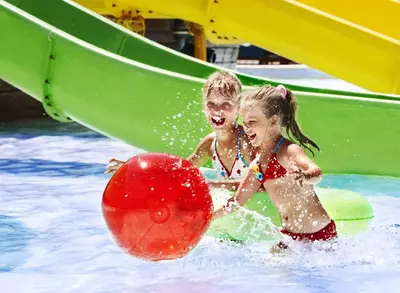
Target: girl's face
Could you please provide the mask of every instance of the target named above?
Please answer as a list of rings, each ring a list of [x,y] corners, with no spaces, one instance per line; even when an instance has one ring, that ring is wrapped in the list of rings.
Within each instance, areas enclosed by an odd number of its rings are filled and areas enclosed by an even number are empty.
[[[226,97],[222,95],[217,91],[214,91],[205,99],[204,104],[205,113],[208,121],[214,130],[220,130],[228,128],[235,124],[237,120],[238,113],[237,109],[237,105],[233,97]]]
[[[270,133],[274,131],[277,124],[276,117],[267,118],[265,114],[259,106],[255,103],[244,103],[240,108],[240,114],[243,119],[243,124],[245,132],[249,138],[251,144],[255,147],[259,147],[270,138]]]

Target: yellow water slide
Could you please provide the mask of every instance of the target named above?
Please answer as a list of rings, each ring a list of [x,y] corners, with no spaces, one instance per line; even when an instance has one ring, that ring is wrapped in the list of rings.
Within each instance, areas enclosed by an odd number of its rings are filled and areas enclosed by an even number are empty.
[[[88,0],[75,0],[79,3],[103,15],[112,15],[119,18],[124,15],[135,16],[139,15],[148,18],[179,18],[203,25],[208,40],[216,44],[231,44],[250,43],[291,59],[375,92],[400,94],[400,17],[400,3],[396,0],[371,0],[367,1],[355,0],[350,1],[344,0],[329,1],[315,0],[246,0]]]
[[[338,0],[334,1],[326,0],[297,0],[299,2],[345,20],[395,39],[400,40],[400,0],[350,0]]]

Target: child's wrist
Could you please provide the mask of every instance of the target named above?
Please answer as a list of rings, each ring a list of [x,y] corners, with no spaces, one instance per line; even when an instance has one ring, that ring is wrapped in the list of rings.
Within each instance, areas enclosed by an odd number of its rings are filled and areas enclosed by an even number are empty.
[[[304,183],[313,184],[319,181],[321,176],[320,174],[316,174],[312,172],[306,172],[308,171],[304,172],[303,173],[304,179]]]
[[[233,198],[228,199],[227,203],[224,205],[223,210],[226,214],[232,213],[235,210],[239,207],[239,203],[237,202],[235,197],[231,197]]]

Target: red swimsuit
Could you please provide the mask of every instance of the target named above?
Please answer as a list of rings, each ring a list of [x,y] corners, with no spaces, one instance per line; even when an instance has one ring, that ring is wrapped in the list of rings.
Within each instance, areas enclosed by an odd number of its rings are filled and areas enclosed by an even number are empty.
[[[277,158],[277,152],[281,144],[284,139],[284,137],[282,137],[279,141],[274,150],[274,151],[268,161],[268,164],[264,174],[262,171],[261,164],[259,159],[257,159],[256,164],[253,169],[256,173],[256,176],[258,180],[262,184],[266,181],[270,179],[276,179],[282,177],[286,175],[287,171],[279,162]]]
[[[284,138],[282,137],[276,146],[273,153],[269,159],[266,169],[264,173],[262,172],[260,160],[258,159],[253,169],[256,173],[256,176],[259,182],[262,184],[267,180],[280,178],[286,175],[287,171],[279,162],[277,158],[277,152]],[[312,233],[295,233],[288,231],[284,229],[280,232],[291,237],[292,239],[302,241],[324,241],[332,239],[337,237],[337,234],[335,222],[332,219],[329,224],[320,230],[316,232]]]
[[[336,238],[337,234],[335,222],[332,219],[325,227],[318,231],[313,233],[295,233],[282,229],[281,232],[282,233],[289,236],[294,240],[310,242],[319,241],[325,241]]]

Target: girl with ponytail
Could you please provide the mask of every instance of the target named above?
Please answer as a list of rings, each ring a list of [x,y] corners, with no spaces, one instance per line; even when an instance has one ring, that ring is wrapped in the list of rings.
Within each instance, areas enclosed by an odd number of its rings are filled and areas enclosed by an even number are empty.
[[[296,114],[298,106],[296,98],[292,92],[281,85],[275,87],[266,85],[247,92],[241,99],[240,114],[243,119],[244,129],[252,145],[259,150],[259,154],[250,166],[246,175],[240,184],[235,197],[231,198],[223,207],[215,212],[214,216],[219,217],[232,212],[239,206],[244,205],[262,186],[267,191],[272,201],[276,206],[281,217],[282,227],[281,233],[299,241],[314,241],[329,240],[337,237],[335,222],[330,218],[321,203],[314,189],[314,185],[320,181],[322,174],[320,169],[306,154],[303,148],[307,149],[314,155],[313,149],[319,150],[317,144],[302,132],[296,120]],[[273,249],[287,248],[286,244],[280,242]],[[290,140],[283,136],[285,131]]]

